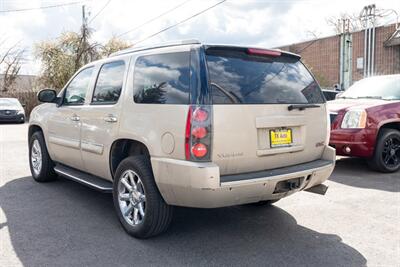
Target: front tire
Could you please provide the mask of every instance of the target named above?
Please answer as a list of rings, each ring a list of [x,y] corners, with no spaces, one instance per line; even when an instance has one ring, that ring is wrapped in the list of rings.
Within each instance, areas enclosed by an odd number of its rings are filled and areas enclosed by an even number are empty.
[[[165,231],[170,224],[172,218],[173,208],[165,203],[155,183],[149,160],[143,156],[132,156],[123,160],[119,165],[116,171],[113,189],[113,197],[115,209],[120,222],[127,233],[137,238],[148,238],[159,234]]]
[[[393,129],[382,129],[379,134],[375,149],[374,155],[372,159],[368,160],[369,166],[374,170],[386,173],[397,172],[400,168],[400,131]]]
[[[49,155],[47,149],[43,134],[42,132],[38,131],[33,133],[29,140],[29,160],[31,173],[34,180],[38,182],[47,182],[55,180],[57,176],[54,170],[54,164]]]

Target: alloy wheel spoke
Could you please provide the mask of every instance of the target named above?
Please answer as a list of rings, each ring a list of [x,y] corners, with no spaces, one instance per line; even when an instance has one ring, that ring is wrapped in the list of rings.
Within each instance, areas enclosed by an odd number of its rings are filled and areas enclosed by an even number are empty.
[[[128,182],[126,178],[125,177],[121,179],[121,182],[130,193],[132,191],[132,187]]]
[[[125,201],[129,201],[130,199],[129,193],[123,193],[119,194],[119,196],[120,200]]]
[[[126,208],[125,212],[124,210],[124,216],[129,216],[134,208],[134,206],[133,205],[128,205]]]
[[[128,175],[128,177],[133,189],[136,190],[137,186],[137,185],[134,179],[134,174],[131,172],[130,172],[126,175]]]
[[[135,224],[138,224],[139,223],[138,212],[139,212],[137,208],[135,208],[134,211],[133,216],[133,220]]]
[[[143,203],[139,203],[138,205],[138,209],[141,216],[143,218],[145,213],[144,212],[144,208]]]
[[[388,164],[390,159],[391,158],[389,154],[388,153],[384,156],[384,160],[385,164]]]

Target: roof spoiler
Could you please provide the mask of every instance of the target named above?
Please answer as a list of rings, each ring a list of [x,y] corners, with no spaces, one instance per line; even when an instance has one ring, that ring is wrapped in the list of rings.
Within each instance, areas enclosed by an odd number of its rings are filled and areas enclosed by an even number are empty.
[[[233,45],[204,45],[205,49],[218,49],[225,50],[223,49],[231,50],[235,50],[243,52],[245,52],[248,54],[258,55],[263,56],[272,56],[270,57],[286,56],[290,57],[295,58],[298,60],[302,59],[300,55],[278,49],[273,49],[254,47],[235,46]]]

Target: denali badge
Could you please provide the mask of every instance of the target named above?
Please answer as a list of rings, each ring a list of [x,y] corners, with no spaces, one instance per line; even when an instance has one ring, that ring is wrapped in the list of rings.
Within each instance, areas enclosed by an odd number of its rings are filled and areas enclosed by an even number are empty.
[[[229,153],[224,153],[218,154],[216,155],[220,158],[228,158],[239,157],[243,156],[244,153],[242,152],[233,152]]]

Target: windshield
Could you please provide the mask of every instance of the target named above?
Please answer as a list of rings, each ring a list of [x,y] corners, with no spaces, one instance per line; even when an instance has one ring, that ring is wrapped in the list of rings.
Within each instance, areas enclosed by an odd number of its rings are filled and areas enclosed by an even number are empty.
[[[18,101],[19,100],[13,99],[1,99],[0,97],[0,106],[7,107],[12,107],[19,106]]]
[[[276,57],[270,57],[250,55],[240,50],[207,49],[206,56],[209,74],[210,84],[212,88],[212,96],[214,104],[295,104],[324,103],[324,99],[319,86],[305,66],[300,62],[298,58],[283,55]]]
[[[382,76],[380,77],[373,77],[364,79],[357,82],[347,89],[339,98],[355,98],[353,99],[362,98],[371,98],[387,100],[400,100],[400,76]]]

